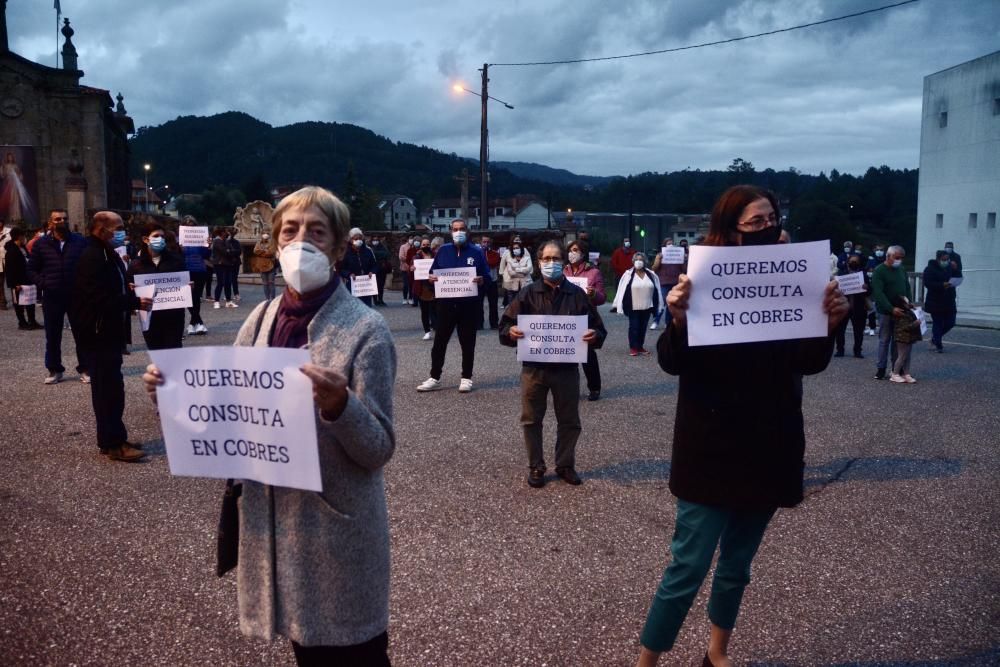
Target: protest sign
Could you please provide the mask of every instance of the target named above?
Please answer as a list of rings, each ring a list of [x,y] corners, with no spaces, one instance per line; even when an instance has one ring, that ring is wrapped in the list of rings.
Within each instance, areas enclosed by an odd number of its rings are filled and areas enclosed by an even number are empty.
[[[839,275],[835,276],[842,294],[849,295],[865,292],[865,287],[862,272],[858,271],[844,275]]]
[[[567,280],[571,283],[576,285],[586,292],[589,287],[589,282],[587,278],[582,276],[566,276],[566,280]]]
[[[153,308],[154,311],[192,307],[192,294],[190,284],[190,274],[186,271],[179,272],[144,274],[133,275],[136,287],[147,285],[156,285]]]
[[[684,264],[685,255],[684,248],[681,246],[662,246],[661,251],[662,263],[667,264]]]
[[[518,315],[517,326],[524,332],[525,336],[517,341],[517,361],[557,363],[585,363],[587,359],[587,343],[581,339],[587,330],[588,316]]]
[[[435,289],[435,298],[458,298],[474,296],[478,296],[478,285],[472,281],[476,276],[476,270],[472,266],[452,269],[438,269],[433,273],[437,279],[434,283]]]
[[[952,277],[946,282],[950,283],[952,287],[957,287],[961,285],[965,277],[959,277]]]
[[[156,284],[149,284],[147,285],[137,285],[134,291],[137,297],[141,299],[145,298],[154,299],[157,289]],[[151,311],[141,309],[138,311],[139,315],[141,328],[142,333],[148,331],[151,320]]]
[[[589,262],[592,264],[597,264],[599,260],[600,254],[599,252],[588,252]]]
[[[434,260],[432,259],[413,259],[414,273],[414,280],[427,280],[429,276],[429,272]]]
[[[358,297],[377,296],[378,292],[378,287],[375,274],[368,274],[370,275],[351,276],[351,292],[354,296]]]
[[[35,305],[37,302],[37,287],[34,285],[20,285],[16,295],[16,305],[26,306],[29,305]],[[3,285],[0,285],[0,289],[2,289]]]
[[[128,253],[127,248],[123,246],[119,246],[114,249],[121,259],[127,263],[128,263]]]
[[[687,316],[689,345],[696,346],[827,336],[828,318],[822,308],[824,288],[829,281],[829,245],[827,241],[805,243],[736,247],[691,246],[687,274],[691,281],[691,292]]]
[[[189,247],[204,246],[208,245],[209,235],[208,226],[185,226],[183,225],[178,228],[178,241],[180,245]]]
[[[164,384],[157,389],[157,400],[170,470],[173,475],[218,478],[247,479],[278,486],[322,492],[317,443],[312,381],[298,369],[310,360],[309,351],[302,349],[224,346],[150,351],[150,358],[163,374]]]

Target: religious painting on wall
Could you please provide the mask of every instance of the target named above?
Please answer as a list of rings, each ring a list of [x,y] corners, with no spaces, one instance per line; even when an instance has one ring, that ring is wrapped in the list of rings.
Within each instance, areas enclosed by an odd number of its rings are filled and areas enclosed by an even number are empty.
[[[7,226],[19,226],[33,228],[39,226],[38,196],[36,166],[33,146],[18,146],[0,145],[0,219],[4,220]]]

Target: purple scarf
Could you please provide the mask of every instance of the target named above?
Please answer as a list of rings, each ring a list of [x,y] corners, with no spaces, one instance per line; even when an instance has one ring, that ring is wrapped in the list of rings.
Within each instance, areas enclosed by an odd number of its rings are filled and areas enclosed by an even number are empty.
[[[276,316],[276,323],[270,347],[299,348],[307,344],[308,340],[308,325],[318,311],[334,292],[340,283],[338,275],[334,272],[330,281],[325,287],[315,291],[304,298],[293,296],[291,290],[287,289],[282,293],[281,301]]]

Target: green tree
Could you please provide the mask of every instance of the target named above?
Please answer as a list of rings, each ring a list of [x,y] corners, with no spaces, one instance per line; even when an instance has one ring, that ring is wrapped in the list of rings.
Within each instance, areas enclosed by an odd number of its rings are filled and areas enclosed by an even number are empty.
[[[824,201],[814,201],[805,202],[792,207],[788,221],[789,230],[796,242],[806,241],[829,240],[836,247],[843,241],[857,238],[857,231],[844,211]]]

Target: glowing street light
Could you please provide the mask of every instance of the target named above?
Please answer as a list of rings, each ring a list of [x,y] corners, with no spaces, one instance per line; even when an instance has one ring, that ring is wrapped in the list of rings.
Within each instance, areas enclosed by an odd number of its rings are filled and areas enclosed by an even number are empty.
[[[148,176],[152,166],[148,163],[144,164],[145,180],[145,212],[149,213],[149,193]]]

